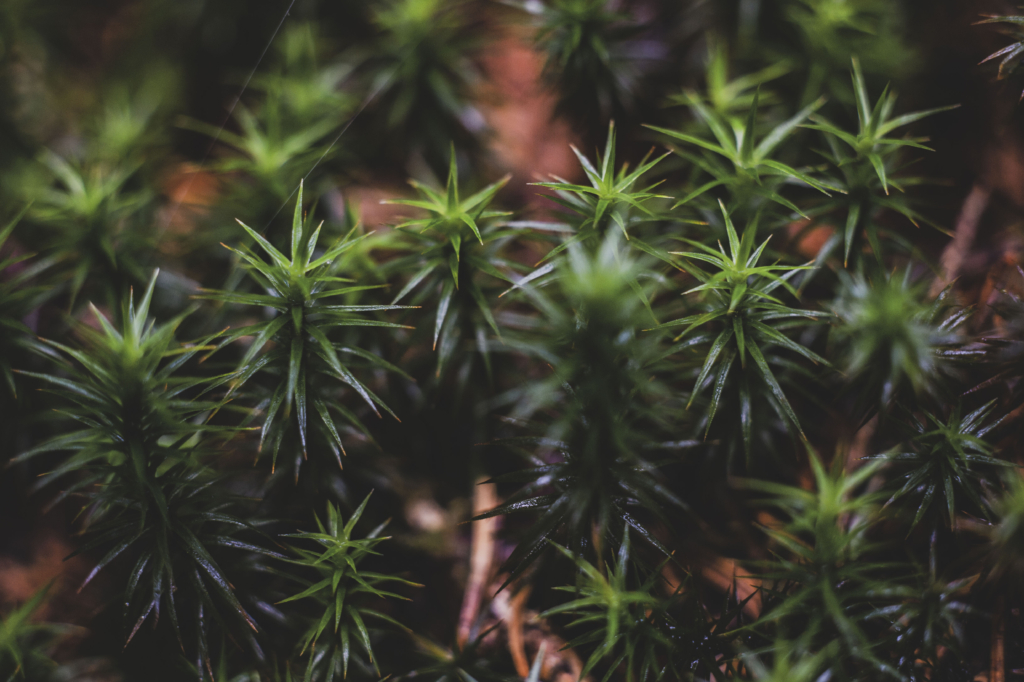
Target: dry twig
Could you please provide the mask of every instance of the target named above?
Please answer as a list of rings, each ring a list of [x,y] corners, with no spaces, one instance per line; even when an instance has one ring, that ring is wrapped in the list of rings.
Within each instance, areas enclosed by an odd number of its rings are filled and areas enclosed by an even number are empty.
[[[945,248],[941,257],[942,277],[937,277],[931,286],[930,295],[935,296],[957,277],[965,259],[973,246],[979,224],[989,202],[991,190],[983,184],[976,183],[965,200],[957,221],[954,238]]]
[[[495,547],[495,536],[498,526],[498,517],[493,517],[474,522],[473,526],[469,576],[460,614],[457,632],[457,641],[460,646],[464,646],[469,639],[472,626],[479,612],[486,586],[490,583]],[[487,478],[480,478],[474,492],[473,511],[474,517],[496,507],[499,503],[495,484],[484,482]]]

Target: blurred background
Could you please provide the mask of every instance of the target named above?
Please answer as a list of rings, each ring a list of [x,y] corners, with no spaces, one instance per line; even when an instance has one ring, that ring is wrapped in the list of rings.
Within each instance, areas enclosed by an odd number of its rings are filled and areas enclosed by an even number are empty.
[[[918,171],[940,182],[920,189],[924,215],[950,232],[966,207],[984,216],[959,269],[964,299],[984,300],[1001,271],[1019,264],[1024,210],[1024,108],[1018,105],[1024,77],[999,78],[995,65],[978,63],[1009,41],[997,27],[975,25],[985,14],[1015,14],[1013,3],[990,0],[624,0],[605,3],[469,0],[0,0],[0,215],[13,215],[30,205],[14,240],[4,248],[52,257],[61,276],[48,295],[53,305],[33,311],[25,321],[34,332],[59,339],[86,299],[107,310],[128,286],[144,282],[155,265],[162,266],[157,305],[163,311],[181,310],[198,286],[222,286],[230,264],[217,245],[236,234],[235,219],[269,233],[287,228],[299,180],[332,234],[344,233],[358,214],[367,228],[386,231],[402,211],[380,200],[412,195],[407,178],[443,185],[451,149],[476,188],[511,173],[496,202],[516,207],[519,220],[544,220],[554,206],[532,182],[558,176],[574,183],[583,175],[570,144],[592,157],[614,119],[619,135],[619,159],[637,162],[659,139],[644,124],[678,128],[688,121],[681,94],[711,81],[716,67],[747,74],[775,68],[774,101],[809,103],[824,95],[837,112],[854,100],[849,78],[850,56],[858,55],[872,93],[891,83],[905,111],[960,103],[960,108],[919,124],[937,153],[925,156]],[[403,620],[443,641],[455,627],[468,563],[473,483],[479,471],[468,465],[479,432],[458,426],[459,409],[434,405],[415,412],[390,447],[396,454],[355,487],[388,489],[403,547],[394,562],[422,561],[430,592],[418,596]],[[125,652],[107,603],[118,587],[109,576],[76,593],[89,565],[80,557],[64,560],[74,547],[75,509],[32,490],[38,467],[10,466],[0,478],[0,611],[24,602],[53,579],[60,579],[40,616],[57,623],[92,624],[90,632],[75,632],[61,655],[98,661],[77,679],[185,679],[173,672],[152,670],[152,661],[168,658],[143,636]],[[48,428],[45,396],[23,395],[5,400],[0,422],[0,463],[18,454]],[[558,34],[552,8],[578,13],[580,27],[600,26],[592,57],[559,63],[573,37]],[[941,231],[924,230],[915,236],[915,246],[936,262],[949,240]],[[539,254],[524,245],[520,260],[532,263]]]

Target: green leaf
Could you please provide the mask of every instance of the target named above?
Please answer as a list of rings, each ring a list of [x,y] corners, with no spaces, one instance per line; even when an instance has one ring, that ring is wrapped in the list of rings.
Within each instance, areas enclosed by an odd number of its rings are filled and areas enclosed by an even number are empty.
[[[799,431],[801,438],[806,439],[795,413],[789,402],[770,369],[759,348],[754,344],[749,346],[750,354],[759,368],[762,377],[771,390],[773,394],[779,402],[791,422]]]
[[[446,281],[443,286],[441,297],[438,307],[436,317],[434,334],[433,349],[436,350],[438,338],[450,305],[453,296],[455,292],[455,283],[452,281]]]

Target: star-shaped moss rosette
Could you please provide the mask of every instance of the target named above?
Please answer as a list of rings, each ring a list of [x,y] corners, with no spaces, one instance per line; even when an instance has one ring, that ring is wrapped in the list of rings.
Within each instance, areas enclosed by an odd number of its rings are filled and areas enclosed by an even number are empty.
[[[337,275],[344,254],[370,235],[354,236],[357,226],[321,252],[317,250],[322,224],[309,234],[302,213],[302,187],[300,183],[291,230],[291,257],[286,257],[259,233],[238,221],[264,255],[244,245],[228,248],[240,258],[248,276],[265,292],[260,294],[205,289],[197,298],[272,310],[272,314],[262,321],[226,332],[217,348],[221,348],[246,336],[252,339],[235,372],[222,382],[230,384],[230,394],[243,391],[254,377],[267,377],[271,383],[270,395],[261,399],[257,411],[262,417],[260,448],[270,450],[274,464],[292,428],[297,432],[296,462],[308,455],[311,425],[329,446],[340,467],[344,445],[340,434],[344,425],[367,433],[357,415],[340,400],[336,389],[348,385],[378,417],[378,408],[395,415],[353,372],[354,360],[401,373],[397,368],[376,355],[330,338],[333,331],[347,327],[400,328],[404,325],[380,320],[368,314],[402,309],[406,306],[332,303],[332,299],[381,287],[357,284]]]
[[[438,376],[453,359],[462,339],[469,337],[489,364],[487,344],[482,341],[491,333],[500,337],[500,331],[492,310],[498,295],[488,281],[512,282],[508,273],[523,269],[522,265],[502,256],[502,247],[521,233],[503,220],[511,213],[489,208],[495,197],[511,176],[506,176],[467,197],[461,191],[455,150],[453,145],[445,188],[432,187],[413,180],[409,181],[421,197],[417,199],[396,199],[383,202],[420,209],[425,215],[404,220],[395,226],[405,241],[398,246],[408,253],[387,263],[387,271],[410,275],[391,303],[396,304],[407,297],[416,303],[425,303],[436,296],[432,348],[438,351]]]
[[[756,387],[746,377],[757,377],[782,419],[790,424],[804,437],[798,417],[774,373],[766,349],[773,347],[792,352],[824,367],[830,366],[826,359],[790,338],[783,330],[796,320],[812,321],[832,317],[827,313],[789,307],[779,297],[782,291],[798,297],[788,279],[809,266],[760,263],[770,237],[755,249],[756,222],[746,226],[741,240],[723,203],[719,202],[728,237],[729,251],[719,243],[718,250],[692,240],[683,240],[699,250],[673,253],[685,260],[684,269],[702,283],[683,294],[702,294],[705,311],[660,325],[657,329],[685,327],[676,337],[676,342],[696,331],[691,345],[710,343],[710,347],[699,373],[690,400],[690,405],[713,376],[712,398],[708,408],[707,429],[713,419],[735,363],[739,360],[740,393],[743,404],[740,423],[749,455],[751,425],[749,404],[755,395]],[[696,263],[709,264],[710,270],[699,267]],[[753,370],[748,369],[747,358],[753,361]]]

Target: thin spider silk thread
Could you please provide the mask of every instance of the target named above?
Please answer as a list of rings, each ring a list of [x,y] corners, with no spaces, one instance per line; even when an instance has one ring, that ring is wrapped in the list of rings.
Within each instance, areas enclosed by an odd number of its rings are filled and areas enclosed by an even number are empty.
[[[389,85],[398,69],[396,68],[389,77],[382,82],[364,101],[327,148],[302,178],[303,183],[336,145],[358,117],[380,93],[381,91]],[[290,194],[269,220],[263,230],[265,232],[273,221],[288,204],[296,193],[298,189],[297,186]]]
[[[225,129],[242,97],[276,37],[279,33],[294,6],[296,0],[291,1],[259,56],[256,62],[228,110],[226,115],[216,134],[208,146],[196,171],[189,174],[189,178],[179,199],[175,202],[162,227],[166,228],[175,218],[197,175],[202,171],[221,135]]]

